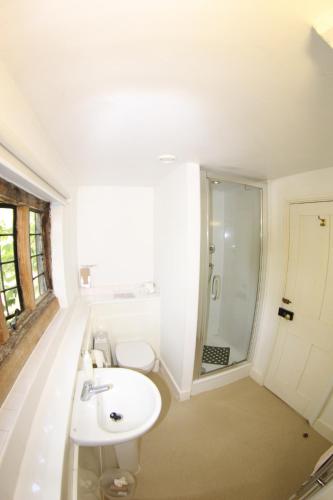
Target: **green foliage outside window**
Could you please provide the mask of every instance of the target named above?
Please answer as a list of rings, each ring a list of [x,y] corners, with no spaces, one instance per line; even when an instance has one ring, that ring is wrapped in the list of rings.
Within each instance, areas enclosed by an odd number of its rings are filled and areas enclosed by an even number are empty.
[[[15,247],[14,234],[15,230],[14,225],[14,208],[8,207],[0,206],[0,282],[1,298],[4,308],[5,317],[7,318],[13,316],[16,312],[21,310],[16,271],[15,256]]]
[[[41,214],[31,209],[29,214],[30,236],[30,249],[33,284],[35,298],[36,300],[46,293],[47,289],[45,277],[44,250],[43,244]]]

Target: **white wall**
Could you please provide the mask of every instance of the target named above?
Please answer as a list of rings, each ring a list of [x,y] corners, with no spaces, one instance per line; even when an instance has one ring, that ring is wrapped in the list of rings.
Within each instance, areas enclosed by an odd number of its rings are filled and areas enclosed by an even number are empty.
[[[51,239],[53,288],[55,294],[58,298],[61,307],[66,307],[70,305],[78,294],[78,285],[79,281],[78,276],[76,234],[76,189],[72,189],[72,195],[71,200],[67,205],[63,205],[54,203],[51,204]]]
[[[62,306],[65,306],[73,301],[78,291],[77,282],[76,240],[75,221],[75,180],[61,162],[32,110],[13,79],[0,60],[0,142],[22,160],[28,164],[37,174],[46,179],[59,190],[69,195],[72,199],[60,212],[58,209],[56,224],[58,228],[58,234],[64,235],[61,246],[58,241],[52,241],[56,246],[56,256],[63,255],[63,264],[62,268],[56,265],[54,274],[58,274],[54,277],[57,284]],[[59,273],[63,273],[63,278],[59,279]]]
[[[96,267],[92,269],[93,285],[97,287],[118,284],[133,284],[153,280],[154,250],[153,236],[154,200],[154,191],[152,187],[117,187],[105,186],[86,187],[82,186],[78,191],[77,215],[78,225],[78,255],[79,265],[96,264]]]
[[[132,299],[119,300],[101,303],[96,303],[92,305],[91,324],[91,332],[93,333],[102,330],[107,332],[112,348],[113,356],[115,344],[122,341],[141,340],[148,342],[152,347],[158,359],[160,356],[160,301],[158,295],[154,295]]]
[[[61,476],[68,423],[74,380],[81,338],[80,321],[84,321],[85,308],[78,316],[73,318],[72,328],[66,331],[64,321],[67,311],[62,311],[52,322],[24,366],[11,392],[15,399],[15,409],[6,410],[6,402],[3,407],[3,415],[7,413],[8,421],[7,430],[2,430],[0,438],[4,453],[0,472],[1,498],[14,498],[14,491],[25,478],[30,479],[30,488],[25,485],[25,498],[29,489],[34,497],[34,491],[31,485],[34,477],[44,478],[45,484],[51,485],[52,495],[45,494],[47,498],[55,497],[61,488]],[[60,161],[26,100],[0,61],[0,143],[6,148],[0,147],[1,174],[9,180],[13,180],[10,175],[11,167],[18,162],[5,148],[9,150],[26,163],[41,177],[72,198],[67,205],[53,204],[51,213],[53,274],[55,292],[59,295],[61,305],[66,306],[73,302],[78,292],[75,219],[75,181]],[[41,446],[37,445],[25,455],[25,451],[29,438],[36,443],[31,431],[34,427],[40,430],[44,426],[34,420],[40,416],[40,403],[43,395],[51,395],[52,403],[46,405],[46,418],[50,424],[50,413],[54,419],[51,425],[55,442],[43,439],[48,449],[44,452]],[[62,375],[66,381],[67,399],[61,392],[59,382],[59,370],[55,369],[52,376],[52,363],[56,358],[57,350],[64,340],[63,333],[71,346],[75,340],[78,345],[73,358],[65,344],[66,358],[65,362],[60,360]],[[45,462],[42,474],[22,472],[25,468],[42,462],[32,458],[33,449],[46,458],[50,450],[57,455],[54,465],[45,470]],[[26,171],[25,183],[35,192],[36,180],[34,173],[22,165]],[[46,380],[51,381],[56,376],[57,390],[43,391]],[[53,200],[43,189],[37,195],[43,192],[46,199]],[[79,328],[79,339],[75,334],[73,325]],[[52,482],[48,478],[48,473],[52,474]],[[57,398],[61,399],[62,404],[58,405]],[[9,172],[7,178],[2,172]],[[59,419],[59,411],[64,414]],[[7,162],[4,168],[4,158]]]
[[[161,357],[162,363],[182,399],[189,396],[192,384],[195,349],[198,303],[200,254],[200,170],[197,164],[186,164],[173,168],[156,189],[155,203],[155,280],[160,290],[161,324]]]
[[[273,349],[278,327],[278,320],[277,311],[283,295],[287,263],[288,235],[286,229],[288,225],[288,201],[297,201],[333,200],[333,168],[329,168],[282,178],[268,182],[268,225],[269,231],[267,261],[267,271],[262,311],[251,375],[259,382],[263,383],[270,357]],[[333,400],[319,419],[320,423],[324,422],[325,426],[331,428],[333,434],[333,414],[332,409]]]

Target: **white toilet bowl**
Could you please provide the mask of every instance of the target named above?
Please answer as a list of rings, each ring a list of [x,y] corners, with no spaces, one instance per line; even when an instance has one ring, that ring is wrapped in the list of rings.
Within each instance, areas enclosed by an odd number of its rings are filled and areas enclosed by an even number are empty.
[[[115,354],[118,366],[132,369],[146,373],[150,372],[153,368],[155,363],[155,354],[152,348],[147,342],[143,341],[127,341],[117,343],[115,347]]]

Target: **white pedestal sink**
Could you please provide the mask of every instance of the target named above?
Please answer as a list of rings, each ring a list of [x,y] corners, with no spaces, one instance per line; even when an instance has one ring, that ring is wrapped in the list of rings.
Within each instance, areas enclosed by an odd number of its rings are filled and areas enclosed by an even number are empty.
[[[70,436],[73,441],[82,446],[102,446],[113,445],[116,453],[119,466],[132,472],[138,472],[138,454],[137,439],[150,429],[156,421],[160,413],[161,407],[161,399],[159,391],[153,382],[143,374],[132,370],[121,368],[100,368],[92,370],[94,374],[93,381],[95,386],[110,384],[110,390],[94,395],[87,401],[81,401],[81,395],[84,382],[88,379],[84,371],[78,372],[73,408]]]

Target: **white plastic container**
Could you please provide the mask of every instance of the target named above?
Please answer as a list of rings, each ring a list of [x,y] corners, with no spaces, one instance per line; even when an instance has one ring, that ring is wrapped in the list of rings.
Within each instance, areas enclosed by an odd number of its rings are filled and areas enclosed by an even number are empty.
[[[89,352],[87,351],[86,350],[83,356],[83,368],[86,376],[89,380],[93,378],[93,366],[91,356]]]
[[[100,500],[98,477],[91,471],[84,469],[79,469],[78,474],[78,500]]]
[[[117,498],[128,498],[133,496],[135,488],[136,482],[135,477],[129,472],[125,470],[117,468],[113,468],[105,471],[100,478],[100,487],[105,499],[106,500]],[[114,480],[119,480],[124,478],[127,484],[121,487],[117,487]]]
[[[94,338],[93,343],[93,347],[95,350],[99,350],[103,352],[106,367],[107,366],[108,367],[112,366],[111,355],[111,350],[110,343],[107,332],[105,331],[100,330],[93,335]]]

